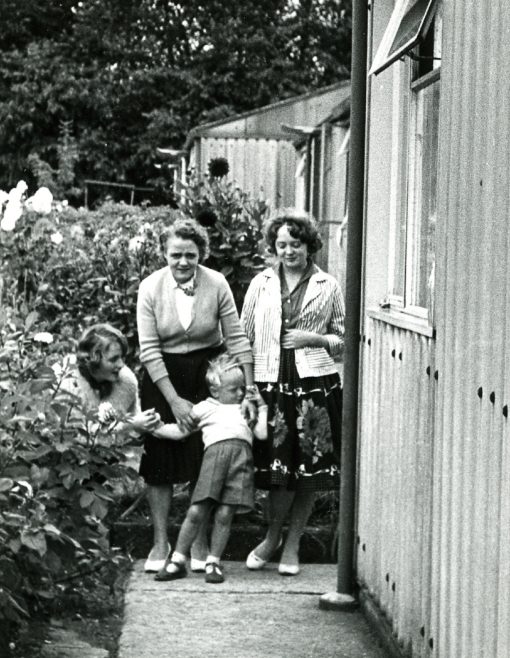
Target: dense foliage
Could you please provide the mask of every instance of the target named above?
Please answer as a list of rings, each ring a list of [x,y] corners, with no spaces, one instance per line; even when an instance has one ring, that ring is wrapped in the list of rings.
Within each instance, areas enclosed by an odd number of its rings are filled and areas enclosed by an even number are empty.
[[[58,167],[61,127],[65,121],[76,148],[76,179],[65,192],[69,200],[80,200],[75,185],[83,190],[83,179],[90,178],[147,185],[160,184],[154,164],[155,146],[181,147],[185,135],[193,126],[321,87],[346,77],[350,62],[350,0],[262,0],[255,2],[144,0],[66,0],[50,3],[39,0],[2,0],[2,31],[0,67],[0,187],[12,186],[20,176],[29,182],[42,161],[55,171]]]
[[[262,226],[269,210],[263,198],[253,199],[232,182],[227,181],[228,163],[224,158],[217,158],[210,161],[208,175],[200,177],[193,175],[185,189],[185,195],[180,207],[185,213],[196,218],[203,225],[207,227],[210,240],[210,255],[206,264],[214,269],[222,272],[230,283],[239,312],[249,284],[255,273],[264,266]]]
[[[129,437],[117,431],[120,418],[103,420],[100,413],[83,407],[79,399],[62,394],[61,381],[70,373],[76,340],[84,327],[96,322],[108,322],[119,328],[129,339],[128,363],[137,371],[136,297],[140,280],[164,264],[158,244],[158,232],[184,212],[194,214],[207,226],[211,239],[210,265],[225,273],[239,302],[249,280],[264,261],[258,252],[262,219],[267,211],[263,201],[253,201],[218,173],[192,181],[186,189],[181,210],[108,203],[95,211],[72,209],[68,204],[53,201],[50,191],[43,187],[27,200],[23,180],[8,193],[0,191],[0,442],[0,634],[5,633],[5,623],[14,624],[63,594],[76,576],[100,569],[103,580],[113,579],[122,556],[108,542],[109,515],[116,479],[136,479],[136,474],[123,462]]]

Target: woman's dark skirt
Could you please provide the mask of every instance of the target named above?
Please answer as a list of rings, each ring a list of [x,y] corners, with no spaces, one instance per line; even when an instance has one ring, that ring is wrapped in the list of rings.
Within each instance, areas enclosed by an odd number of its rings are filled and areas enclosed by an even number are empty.
[[[140,467],[140,474],[148,485],[169,485],[197,480],[202,460],[203,448],[201,432],[195,432],[183,441],[177,441],[160,439],[148,434],[144,436],[144,447]],[[224,347],[208,348],[185,354],[162,354],[171,381],[178,395],[194,404],[204,400],[209,394],[205,379],[209,361],[224,351]],[[145,370],[141,385],[141,405],[143,410],[154,408],[160,415],[164,423],[175,423],[175,418],[169,405],[157,386]]]
[[[341,382],[338,374],[300,379],[295,364],[295,351],[281,349],[278,381],[274,383],[258,383],[261,394],[268,405],[268,441],[254,441],[255,486],[262,489],[281,488],[298,491],[321,491],[335,489],[339,486],[342,398]]]

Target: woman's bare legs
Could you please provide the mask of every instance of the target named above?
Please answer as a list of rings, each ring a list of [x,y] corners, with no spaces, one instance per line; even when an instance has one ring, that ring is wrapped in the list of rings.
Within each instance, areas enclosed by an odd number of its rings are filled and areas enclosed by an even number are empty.
[[[154,560],[163,560],[167,558],[168,550],[168,516],[170,508],[172,496],[172,485],[147,485],[147,496],[149,503],[153,525],[153,532],[154,536],[153,543],[153,548],[151,552],[151,558]]]
[[[168,552],[168,517],[171,505],[172,493],[172,485],[147,485],[147,495],[149,503],[153,525],[153,532],[154,536],[151,557],[154,560],[166,559]],[[204,520],[199,529],[191,550],[193,557],[200,560],[205,560],[208,553],[207,526],[209,515],[207,512]]]
[[[277,548],[281,538],[283,524],[292,506],[295,495],[295,491],[281,490],[270,490],[268,497],[269,508],[268,515],[268,526],[265,539],[254,549],[255,555],[263,560],[269,560]]]
[[[255,555],[263,560],[269,560],[277,548],[282,535],[282,530],[285,519],[289,516],[288,532],[280,562],[286,565],[299,566],[299,546],[301,537],[313,509],[315,498],[315,492],[298,492],[283,490],[272,490],[269,494],[269,523],[265,539],[255,549]]]
[[[315,499],[315,492],[301,492],[297,491],[295,495],[290,511],[288,531],[283,551],[281,556],[280,563],[291,566],[299,566],[299,546],[301,537],[310,516],[312,512]]]

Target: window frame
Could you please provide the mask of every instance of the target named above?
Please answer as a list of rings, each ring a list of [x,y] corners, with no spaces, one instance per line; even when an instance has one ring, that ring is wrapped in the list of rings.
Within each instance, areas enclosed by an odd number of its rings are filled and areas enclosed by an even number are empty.
[[[391,155],[390,218],[387,296],[379,303],[384,317],[388,315],[388,311],[401,317],[413,318],[412,322],[421,324],[432,329],[434,322],[434,287],[424,306],[417,305],[412,296],[416,289],[416,282],[420,283],[422,260],[418,239],[423,219],[421,212],[423,207],[421,193],[424,189],[422,178],[418,189],[413,187],[417,161],[417,115],[420,99],[419,92],[440,80],[442,68],[429,61],[432,70],[420,74],[420,57],[412,54],[402,63],[402,56],[395,58],[381,69],[381,61],[377,62],[377,56],[392,44],[408,0],[401,0],[394,9],[370,72],[375,74],[392,65],[393,73],[392,134],[394,135]],[[419,41],[407,49],[406,53],[423,44],[429,30],[433,30],[432,39],[434,46],[440,45],[441,29],[436,33],[435,17],[440,15],[441,0],[431,0],[427,5],[427,11],[432,10],[428,17],[427,31],[420,34]],[[420,153],[419,167],[424,164],[423,153]],[[413,205],[419,192],[419,208]],[[436,168],[438,168],[438,154],[436,150]],[[440,136],[439,123],[437,129]]]

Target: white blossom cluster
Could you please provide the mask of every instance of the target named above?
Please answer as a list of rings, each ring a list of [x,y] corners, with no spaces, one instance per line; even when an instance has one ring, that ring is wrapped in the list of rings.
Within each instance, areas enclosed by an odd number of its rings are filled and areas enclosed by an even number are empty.
[[[0,228],[4,231],[14,231],[16,223],[22,215],[24,208],[34,211],[39,214],[45,215],[50,213],[52,209],[53,196],[50,190],[46,187],[40,187],[33,196],[25,199],[26,192],[28,187],[25,181],[20,180],[17,185],[8,192],[0,190],[0,213],[2,217],[0,221]]]

